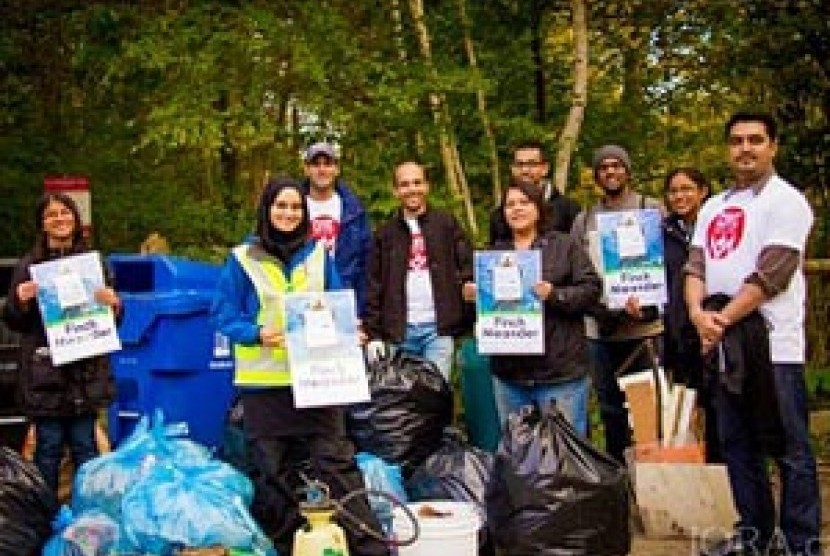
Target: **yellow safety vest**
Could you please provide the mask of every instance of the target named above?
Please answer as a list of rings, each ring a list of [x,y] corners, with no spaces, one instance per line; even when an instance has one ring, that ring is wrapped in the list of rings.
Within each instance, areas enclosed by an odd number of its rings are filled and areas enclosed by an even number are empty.
[[[233,253],[250,279],[256,291],[260,307],[256,323],[261,326],[267,325],[279,329],[284,329],[285,317],[284,292],[325,291],[325,249],[319,241],[303,263],[295,267],[290,276],[286,277],[282,263],[266,252],[260,246],[251,244],[239,246],[233,249]],[[257,386],[261,387],[286,386],[291,384],[291,380],[285,348],[268,347],[260,345],[246,345],[234,344],[235,369],[234,384],[241,386]]]

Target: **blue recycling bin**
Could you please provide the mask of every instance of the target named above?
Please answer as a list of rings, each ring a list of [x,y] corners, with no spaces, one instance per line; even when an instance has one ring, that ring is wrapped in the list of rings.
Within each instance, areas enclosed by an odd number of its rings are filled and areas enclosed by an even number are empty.
[[[117,329],[123,348],[110,356],[117,387],[117,398],[110,409],[108,419],[110,437],[116,444],[131,434],[141,415],[152,414],[157,407],[163,411],[167,422],[187,422],[191,439],[216,449],[221,445],[226,415],[234,396],[232,355],[228,339],[216,332],[209,321],[209,311],[221,268],[215,265],[160,255],[116,255],[107,258],[115,278],[115,285],[123,304],[124,316]]]

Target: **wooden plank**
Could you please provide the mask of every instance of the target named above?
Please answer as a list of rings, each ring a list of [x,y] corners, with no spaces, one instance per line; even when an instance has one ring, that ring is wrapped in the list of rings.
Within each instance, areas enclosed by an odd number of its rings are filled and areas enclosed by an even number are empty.
[[[725,532],[731,531],[737,519],[725,466],[716,465],[650,463],[635,463],[635,490],[638,507],[646,535],[652,537],[697,537],[715,530]]]
[[[656,398],[653,385],[646,382],[628,384],[624,391],[631,417],[634,440],[635,444],[656,442],[657,438],[657,423]]]

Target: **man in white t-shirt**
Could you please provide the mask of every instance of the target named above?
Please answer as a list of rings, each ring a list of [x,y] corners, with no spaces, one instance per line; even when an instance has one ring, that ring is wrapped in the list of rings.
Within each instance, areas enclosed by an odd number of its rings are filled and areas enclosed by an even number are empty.
[[[715,349],[723,369],[713,381],[713,393],[722,452],[728,468],[733,497],[741,519],[735,536],[701,552],[706,555],[763,554],[774,539],[776,513],[760,441],[754,432],[757,421],[750,418],[744,395],[735,392],[729,381],[721,342],[731,329],[757,310],[767,322],[774,394],[784,435],[783,455],[776,457],[781,479],[780,526],[787,554],[819,555],[820,505],[815,460],[809,443],[806,388],[804,379],[805,339],[804,323],[806,292],[803,271],[804,250],[814,217],[805,197],[775,173],[773,162],[777,151],[776,122],[767,114],[736,113],[725,126],[730,164],[736,181],[732,187],[709,200],[700,211],[686,269],[686,298],[690,317],[697,330],[705,353]],[[720,311],[704,310],[704,298],[714,294],[725,294],[730,299]],[[760,369],[746,369],[749,374]]]
[[[400,205],[399,211],[376,230],[369,264],[365,328],[371,342],[367,349],[371,358],[382,342],[388,342],[407,352],[415,354],[434,362],[445,378],[449,380],[453,355],[453,338],[467,331],[471,324],[468,318],[472,316],[462,298],[462,283],[472,280],[472,248],[457,220],[450,213],[428,206],[427,199],[429,188],[424,166],[412,161],[399,164],[395,169],[393,191]]]
[[[311,235],[326,246],[335,261],[336,268],[345,286],[354,290],[359,314],[362,318],[365,308],[366,267],[371,238],[371,230],[367,213],[360,201],[343,180],[339,178],[340,170],[338,152],[331,143],[319,142],[310,146],[304,153],[304,171],[306,178],[302,183],[307,195],[307,200],[311,221]]]

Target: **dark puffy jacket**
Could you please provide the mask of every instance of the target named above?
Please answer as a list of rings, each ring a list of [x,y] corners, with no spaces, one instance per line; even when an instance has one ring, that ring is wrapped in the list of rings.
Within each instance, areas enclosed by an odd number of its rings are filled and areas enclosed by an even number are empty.
[[[45,331],[37,304],[34,300],[26,307],[21,307],[17,301],[16,290],[20,283],[30,280],[29,266],[33,263],[32,255],[28,254],[20,260],[13,273],[3,317],[9,328],[21,334],[20,361],[20,376],[18,394],[22,408],[30,417],[66,417],[94,413],[107,406],[114,399],[115,389],[107,356],[97,356],[56,367],[52,365],[49,355],[37,354],[38,349],[48,346]]]
[[[343,180],[337,179],[335,186],[335,190],[340,197],[342,204],[341,220],[338,236],[336,240],[334,261],[336,269],[345,288],[354,289],[358,313],[361,317],[365,313],[366,290],[366,276],[368,256],[371,243],[371,230],[368,215],[360,201]],[[308,179],[302,182],[303,190],[308,193],[310,186]]]
[[[685,383],[689,386],[697,388],[702,387],[702,370],[703,364],[698,336],[689,318],[684,296],[684,286],[683,267],[688,259],[688,255],[691,230],[687,229],[678,215],[672,214],[665,218],[663,225],[664,255],[666,274],[668,299],[664,314],[664,338],[663,353],[664,365],[675,372],[674,380]]]
[[[542,268],[542,280],[553,284],[553,292],[544,304],[545,351],[544,355],[490,356],[493,373],[504,380],[522,383],[556,383],[579,378],[587,374],[589,365],[583,318],[585,311],[598,302],[601,293],[602,283],[587,255],[575,239],[562,233],[552,231],[535,240],[532,248],[541,250]],[[494,249],[514,250],[513,242],[496,242]]]
[[[473,312],[472,307],[462,300],[462,284],[473,279],[472,248],[461,226],[451,214],[429,207],[418,219],[419,224],[426,246],[436,317],[436,323],[439,335],[456,337],[468,330]],[[399,343],[404,339],[407,314],[406,286],[411,239],[411,232],[399,210],[393,217],[376,231],[371,252],[368,276],[367,301],[365,324],[369,337]]]

